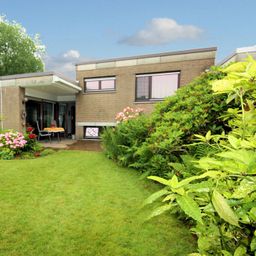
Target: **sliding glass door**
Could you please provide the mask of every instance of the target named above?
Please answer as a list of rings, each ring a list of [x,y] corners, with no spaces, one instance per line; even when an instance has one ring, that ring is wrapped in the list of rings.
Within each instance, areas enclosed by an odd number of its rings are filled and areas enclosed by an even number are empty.
[[[43,128],[48,127],[52,126],[51,125],[51,123],[54,119],[54,104],[52,103],[47,102],[43,102],[42,105],[43,113],[42,117],[43,123]]]
[[[50,127],[51,123],[51,122],[54,118],[54,104],[55,103],[30,100],[26,103],[26,115],[27,113],[26,120],[26,127],[31,126],[35,128],[37,128],[36,122],[38,122],[40,127],[40,129],[42,129],[46,127]]]

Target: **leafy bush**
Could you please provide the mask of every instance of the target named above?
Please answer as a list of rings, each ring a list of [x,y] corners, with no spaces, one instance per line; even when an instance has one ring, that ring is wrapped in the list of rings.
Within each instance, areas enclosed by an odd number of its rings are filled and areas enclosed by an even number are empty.
[[[120,164],[126,166],[130,165],[138,160],[135,153],[145,139],[148,135],[149,131],[149,119],[143,114],[138,116],[119,123],[116,127],[109,127],[104,130],[102,137],[103,147],[108,157],[116,161]]]
[[[40,152],[42,150],[42,146],[37,140],[37,135],[32,132],[34,132],[34,128],[32,127],[27,127],[26,132],[24,136],[27,142],[23,149],[23,151],[28,152],[37,153],[35,152]]]
[[[165,176],[174,169],[168,163],[180,161],[180,154],[184,154],[189,150],[197,151],[193,147],[188,148],[183,146],[192,142],[194,133],[203,134],[209,130],[213,132],[219,132],[227,129],[227,122],[222,120],[221,116],[228,108],[223,95],[213,95],[210,82],[225,77],[225,73],[216,68],[212,68],[212,70],[202,75],[189,84],[177,90],[175,95],[167,98],[166,100],[158,104],[151,116],[147,117],[130,120],[129,122],[121,122],[115,129],[110,128],[105,131],[103,135],[103,145],[108,156],[123,165],[132,167],[144,171],[148,171],[152,174],[156,175]]]
[[[0,135],[0,153],[1,159],[9,160],[10,159],[14,158],[14,156],[21,152],[21,149],[24,148],[24,147],[27,142],[23,134],[19,132],[9,131],[6,132],[1,134]]]
[[[0,159],[7,160],[13,159],[14,158],[19,155],[24,154],[24,158],[27,155],[22,153],[26,152],[29,154],[29,153],[33,153],[32,156],[36,152],[40,151],[42,148],[41,143],[40,145],[36,139],[36,135],[34,133],[33,135],[33,130],[29,130],[24,134],[20,132],[9,130],[11,131],[5,131],[2,133],[0,133]]]
[[[155,209],[149,217],[150,218],[169,210],[173,212],[182,211],[186,216],[194,221],[194,227],[190,230],[198,236],[198,252],[190,255],[221,255],[225,256],[256,255],[256,140],[256,112],[255,108],[256,98],[256,61],[251,58],[246,62],[234,64],[223,70],[228,74],[224,79],[212,83],[214,92],[228,94],[227,102],[235,101],[240,102],[240,108],[230,108],[224,117],[228,122],[230,132],[227,134],[212,135],[210,131],[207,132],[206,136],[198,135],[199,145],[207,145],[215,149],[217,153],[211,153],[210,156],[204,156],[194,163],[199,170],[197,174],[181,180],[175,175],[169,180],[154,176],[148,177],[165,185],[165,188],[152,195],[144,203],[149,204],[162,197],[163,205]],[[246,99],[249,94],[251,99]]]
[[[9,148],[3,147],[1,147],[0,152],[0,159],[5,160],[9,160],[13,159],[15,155],[15,151]]]

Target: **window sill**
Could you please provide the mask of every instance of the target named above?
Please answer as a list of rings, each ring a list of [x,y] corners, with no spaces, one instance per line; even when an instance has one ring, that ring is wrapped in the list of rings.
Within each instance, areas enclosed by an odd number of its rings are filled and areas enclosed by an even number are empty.
[[[116,93],[116,90],[96,90],[98,91],[94,90],[96,91],[91,91],[83,92],[84,95],[97,94],[101,94],[112,93]]]
[[[163,101],[163,99],[158,99],[156,100],[150,100],[138,101],[134,101],[134,104],[152,104],[157,103]]]

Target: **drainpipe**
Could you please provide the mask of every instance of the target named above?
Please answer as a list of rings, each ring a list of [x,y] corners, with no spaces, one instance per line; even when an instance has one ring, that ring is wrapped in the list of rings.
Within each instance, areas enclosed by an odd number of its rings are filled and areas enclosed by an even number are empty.
[[[0,119],[1,125],[1,129],[2,131],[4,127],[3,126],[3,94],[2,83],[0,80],[0,103],[1,101],[0,108],[1,108],[0,113]]]

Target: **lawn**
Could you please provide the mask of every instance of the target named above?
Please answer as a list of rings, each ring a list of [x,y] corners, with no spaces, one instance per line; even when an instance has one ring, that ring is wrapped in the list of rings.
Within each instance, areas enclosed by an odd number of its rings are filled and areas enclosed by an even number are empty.
[[[54,255],[131,256],[151,256],[184,255],[195,250],[195,242],[184,225],[167,214],[147,222],[142,222],[152,209],[141,209],[142,201],[159,188],[149,181],[139,179],[139,174],[135,171],[119,167],[114,163],[106,158],[102,153],[75,151],[60,151],[49,156],[30,160],[20,160],[0,161],[0,255],[16,256],[21,255],[45,255],[49,256]]]

